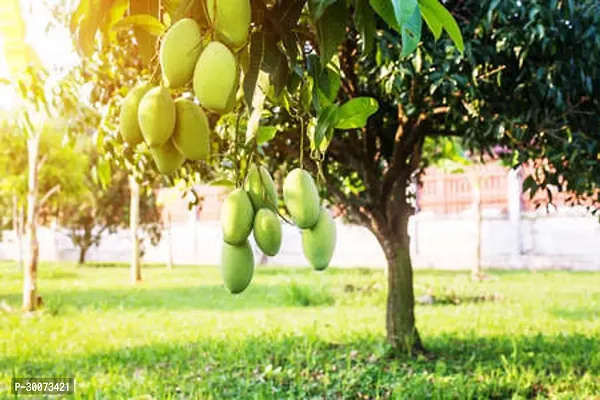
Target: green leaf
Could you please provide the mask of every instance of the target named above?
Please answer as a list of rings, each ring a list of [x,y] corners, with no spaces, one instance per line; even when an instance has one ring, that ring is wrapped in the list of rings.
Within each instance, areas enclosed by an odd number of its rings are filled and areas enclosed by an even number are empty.
[[[232,181],[228,179],[218,179],[209,183],[210,186],[215,186],[228,187],[232,188],[235,187],[235,182]]]
[[[138,28],[149,34],[153,36],[160,36],[164,34],[166,30],[166,26],[159,21],[156,17],[146,14],[136,14],[124,18],[119,21],[113,25],[112,29],[116,31],[124,30],[132,28]]]
[[[248,70],[245,75],[243,84],[244,96],[246,104],[251,113],[252,110],[254,94],[257,84],[259,72],[262,64],[265,50],[264,45],[264,30],[260,30],[252,33],[250,43],[249,66]]]
[[[332,56],[337,52],[337,48],[344,38],[346,30],[346,23],[348,12],[345,1],[338,1],[326,9],[321,18],[316,21],[317,33],[320,45],[320,55],[322,64],[327,65]]]
[[[464,53],[464,43],[462,35],[456,21],[450,12],[441,4],[436,0],[418,0],[424,17],[427,16],[426,22],[430,27],[435,35],[439,30],[438,26],[441,24],[455,44],[460,52]],[[436,20],[439,22],[432,22]]]
[[[336,129],[357,129],[365,126],[369,117],[378,111],[379,107],[377,100],[369,97],[357,97],[347,102],[339,108],[337,112],[335,126]]]
[[[98,179],[103,189],[107,188],[111,183],[111,176],[112,178],[110,163],[104,159],[100,159],[97,166]]]
[[[416,8],[418,7],[417,0],[391,0],[394,10],[394,14],[397,22],[400,27],[402,27],[409,22],[412,18]]]
[[[277,133],[279,129],[277,127],[271,126],[260,126],[256,134],[256,140],[259,145],[267,142],[274,138]]]
[[[401,56],[406,56],[412,53],[417,47],[421,37],[422,23],[421,13],[418,6],[413,11],[412,15],[402,26],[402,51]]]
[[[370,5],[375,11],[391,28],[395,30],[399,33],[401,33],[400,25],[398,23],[395,17],[395,12],[393,4],[390,0],[370,0]]]
[[[356,0],[356,6],[355,18],[362,40],[362,52],[365,54],[369,54],[372,52],[374,44],[376,28],[376,23],[374,15],[368,4],[368,0]]]
[[[442,21],[439,19],[437,14],[424,4],[422,0],[419,0],[421,14],[427,25],[428,25],[434,36],[435,40],[438,40],[441,36],[442,31],[443,27]]]
[[[315,129],[314,140],[314,148],[319,148],[322,142],[327,135],[329,131],[333,130],[337,117],[337,113],[339,109],[335,103],[322,110],[324,111],[318,116],[317,125]]]
[[[141,57],[145,65],[149,65],[156,54],[157,48],[156,44],[157,40],[156,35],[151,34],[144,29],[134,26],[134,32]],[[148,0],[138,1],[130,0],[130,9],[129,7],[130,16],[139,15],[149,15],[158,18],[159,16],[159,0]]]
[[[313,16],[316,20],[320,19],[323,15],[326,9],[331,5],[337,1],[338,0],[311,0],[311,7],[314,11]]]

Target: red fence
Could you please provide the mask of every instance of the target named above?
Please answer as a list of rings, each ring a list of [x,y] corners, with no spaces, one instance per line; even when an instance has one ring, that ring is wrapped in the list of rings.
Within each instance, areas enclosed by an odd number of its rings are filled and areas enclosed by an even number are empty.
[[[489,163],[482,165],[476,165],[464,168],[464,173],[452,173],[434,168],[428,168],[422,178],[422,185],[418,191],[418,202],[420,211],[431,212],[441,214],[459,213],[473,207],[474,200],[473,183],[479,181],[481,188],[482,207],[487,209],[494,208],[506,213],[508,206],[508,200],[509,168],[505,167],[498,163]],[[548,196],[546,191],[539,191],[531,200],[529,192],[524,193],[519,189],[523,211],[533,211],[539,206],[548,203]],[[570,193],[558,192],[557,188],[552,188],[553,204],[557,206],[568,204]],[[521,182],[527,176],[533,172],[533,166],[524,166],[521,173]]]

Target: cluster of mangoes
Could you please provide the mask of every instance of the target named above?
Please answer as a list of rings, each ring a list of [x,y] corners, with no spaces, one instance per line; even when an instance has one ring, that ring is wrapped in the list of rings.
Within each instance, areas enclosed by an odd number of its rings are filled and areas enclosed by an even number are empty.
[[[245,290],[251,282],[254,272],[254,257],[248,238],[251,232],[261,252],[269,256],[275,256],[281,248],[282,230],[277,214],[278,200],[277,190],[270,174],[263,166],[257,167],[252,164],[246,177],[243,187],[233,190],[226,199],[221,210],[221,221],[224,241],[221,260],[221,271],[225,286],[232,294],[238,294]],[[283,189],[284,204],[293,221],[302,231],[303,254],[315,269],[320,270],[327,268],[334,252],[336,240],[336,225],[331,215],[321,206],[317,187],[311,175],[305,170],[298,168],[291,171],[284,180]]]
[[[210,154],[210,141],[211,129],[206,112],[225,114],[234,108],[240,81],[239,57],[235,54],[247,43],[251,20],[250,0],[206,0],[206,8],[210,23],[210,41],[206,44],[205,34],[194,19],[184,18],[173,24],[161,39],[159,57],[162,74],[162,83],[154,88],[149,82],[141,82],[127,95],[120,111],[120,130],[124,140],[134,147],[145,141],[159,171],[163,174],[171,174],[182,166],[186,159],[195,160],[206,160]],[[185,87],[191,83],[196,100],[183,97],[173,98],[172,91]]]

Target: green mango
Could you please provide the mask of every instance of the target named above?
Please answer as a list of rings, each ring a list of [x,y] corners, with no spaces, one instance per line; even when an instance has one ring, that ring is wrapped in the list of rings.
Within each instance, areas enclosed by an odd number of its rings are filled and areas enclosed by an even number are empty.
[[[185,158],[177,149],[171,140],[169,140],[161,146],[154,146],[149,148],[151,154],[158,169],[162,174],[167,175],[171,174],[181,167],[185,163]]]
[[[203,107],[216,113],[223,114],[230,111],[235,104],[237,90],[239,85],[240,76],[238,63],[233,53],[223,44],[214,40],[205,48],[199,58],[194,71],[193,84],[194,93]]]
[[[286,176],[283,186],[283,195],[285,205],[295,224],[302,229],[310,229],[314,227],[319,217],[320,209],[320,201],[318,191],[315,183],[311,175],[303,169],[298,168],[293,170]]]
[[[316,270],[323,270],[328,267],[334,252],[337,238],[335,221],[328,211],[323,208],[321,208],[317,224],[311,229],[302,231],[302,239],[303,251],[306,258]]]
[[[196,21],[190,18],[183,18],[171,26],[164,36],[159,51],[159,59],[163,76],[166,86],[172,89],[180,88],[192,80],[196,63],[201,53],[201,49],[202,35],[199,26]]]
[[[247,43],[252,16],[250,0],[207,0],[207,8],[210,21],[214,24],[219,40],[223,42],[236,51],[242,47]]]
[[[120,115],[119,119],[120,131],[124,141],[133,146],[135,146],[143,142],[144,138],[141,131],[138,119],[138,109],[140,101],[151,88],[150,84],[145,82],[135,86],[126,96],[120,110]]]
[[[248,240],[236,246],[225,243],[223,245],[221,259],[221,275],[227,290],[232,294],[238,294],[244,291],[249,285],[252,279],[254,271],[254,256]]]
[[[254,210],[250,199],[247,193],[243,190],[238,188],[232,191],[225,200],[222,206],[220,215],[223,233],[223,238],[225,242],[231,245],[241,245],[246,241],[252,230],[254,218]]]
[[[280,250],[282,242],[282,232],[281,225],[276,214],[271,210],[267,208],[262,208],[257,212],[255,217],[253,234],[257,244],[263,253],[269,256],[275,256]]]
[[[262,166],[258,168],[253,163],[250,167],[244,183],[244,188],[248,193],[254,207],[255,211],[257,211],[262,208],[266,207],[276,211],[278,206],[278,196],[274,181],[266,168]]]
[[[145,140],[149,146],[160,146],[166,143],[171,137],[175,127],[176,115],[175,104],[168,89],[162,86],[158,86],[148,91],[141,100],[138,109],[138,121]]]
[[[207,160],[210,152],[210,128],[208,120],[203,110],[191,100],[180,98],[175,101],[176,113],[176,123],[173,135],[173,141],[178,150],[188,159],[193,160]]]

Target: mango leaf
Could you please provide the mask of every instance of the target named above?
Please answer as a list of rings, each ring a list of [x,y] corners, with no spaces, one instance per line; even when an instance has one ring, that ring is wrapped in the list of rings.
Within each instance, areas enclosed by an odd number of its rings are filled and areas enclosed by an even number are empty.
[[[365,126],[369,117],[378,111],[379,107],[377,100],[369,97],[357,97],[347,102],[338,109],[334,126],[335,128],[344,130],[349,129],[358,129]]]
[[[336,104],[333,104],[323,109],[318,118],[314,136],[314,148],[318,148],[322,142],[329,132],[333,130],[337,117],[337,113],[339,109]]]
[[[112,2],[103,2],[101,10],[102,19],[99,25],[100,30],[104,36],[109,38],[111,40],[115,40],[116,38],[117,31],[111,29],[125,14],[129,6],[129,0],[112,0]]]
[[[256,134],[256,140],[258,145],[263,144],[269,141],[274,138],[277,133],[279,129],[277,127],[271,126],[260,126]]]
[[[156,44],[157,40],[156,35],[151,34],[140,27],[134,26],[134,32],[138,45],[141,58],[145,64],[150,64],[150,63],[156,54],[157,48]],[[158,18],[159,16],[159,0],[130,0],[130,5],[129,12],[130,16],[139,15],[149,15]]]
[[[112,177],[110,164],[105,158],[101,158],[98,163],[97,168],[98,178],[99,182],[104,189],[108,187],[111,183],[111,177]]]
[[[370,0],[370,5],[374,10],[391,28],[395,30],[399,33],[401,33],[400,25],[398,23],[395,16],[395,10],[393,5],[390,0]]]
[[[344,38],[346,30],[346,22],[348,15],[348,10],[345,1],[339,1],[328,7],[323,14],[315,23],[317,30],[317,35],[319,39],[320,46],[319,50],[322,64],[325,65],[329,62],[332,56],[337,52],[337,48]]]
[[[392,4],[394,9],[394,14],[397,22],[400,27],[402,27],[408,23],[413,17],[416,8],[418,7],[417,0],[392,0]]]
[[[124,18],[117,22],[112,28],[114,31],[118,31],[132,28],[138,28],[149,34],[153,36],[160,36],[164,34],[166,30],[166,26],[159,21],[156,17],[146,14],[136,14]]]
[[[427,17],[426,21],[434,33],[435,36],[436,30],[439,31],[438,25],[441,24],[455,44],[460,52],[464,53],[464,43],[462,35],[456,21],[450,12],[441,4],[436,0],[419,0],[423,15]],[[430,22],[435,20],[439,22],[433,22],[434,29],[432,28]]]
[[[355,8],[356,7],[355,17],[356,21],[362,41],[362,52],[369,55],[372,51],[374,46],[374,41],[376,29],[376,22],[373,13],[370,9],[368,4],[368,0],[356,0]]]
[[[218,179],[209,183],[210,187],[211,186],[230,187],[231,188],[235,187],[235,183],[232,181],[228,179]]]
[[[337,1],[335,0],[311,0],[311,7],[314,11],[313,16],[316,20],[320,19],[323,15],[326,9],[331,5]]]
[[[441,37],[441,35],[443,28],[443,24],[436,13],[422,1],[419,1],[420,6],[420,10],[423,18],[428,26],[432,32],[436,41]]]
[[[248,109],[252,112],[254,94],[256,89],[260,69],[262,65],[265,51],[264,42],[264,30],[258,30],[260,31],[255,31],[251,34],[248,69],[244,76],[243,88],[245,101]]]
[[[418,6],[417,6],[408,20],[401,26],[402,30],[402,51],[401,56],[406,56],[412,53],[417,47],[421,37],[422,23],[422,19],[420,11]]]

